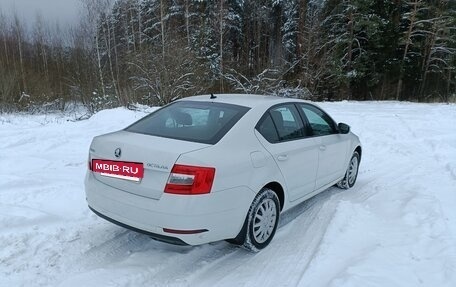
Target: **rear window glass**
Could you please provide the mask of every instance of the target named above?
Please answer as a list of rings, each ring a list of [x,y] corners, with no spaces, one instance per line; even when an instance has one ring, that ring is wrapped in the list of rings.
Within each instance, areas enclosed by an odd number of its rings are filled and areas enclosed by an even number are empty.
[[[207,102],[201,102],[179,101],[164,107],[156,111],[126,128],[127,131],[181,140],[203,143],[214,144],[218,142],[250,108],[230,104]]]

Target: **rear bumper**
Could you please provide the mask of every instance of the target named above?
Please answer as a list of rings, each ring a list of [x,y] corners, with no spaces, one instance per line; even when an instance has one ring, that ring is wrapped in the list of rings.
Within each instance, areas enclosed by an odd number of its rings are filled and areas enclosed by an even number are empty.
[[[254,199],[255,193],[247,187],[239,187],[203,195],[185,196],[181,195],[163,194],[160,199],[153,199],[129,193],[104,184],[94,178],[92,173],[88,171],[85,182],[86,197],[90,208],[99,216],[118,225],[149,235],[155,239],[175,244],[197,245],[225,239],[234,238],[240,231],[251,203]],[[204,232],[193,234],[178,234],[165,232],[164,229],[183,230],[208,230]]]
[[[153,233],[133,227],[117,221],[102,214],[95,210],[91,207],[89,205],[89,207],[92,211],[93,212],[100,217],[110,222],[120,226],[134,231],[140,233],[148,235],[154,239],[160,241],[176,245],[189,245],[177,238],[168,236],[161,235]]]

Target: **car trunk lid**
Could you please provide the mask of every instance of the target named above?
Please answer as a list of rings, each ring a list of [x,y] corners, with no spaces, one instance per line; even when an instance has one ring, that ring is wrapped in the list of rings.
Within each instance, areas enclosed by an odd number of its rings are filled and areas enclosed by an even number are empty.
[[[155,199],[159,199],[163,193],[170,173],[173,166],[181,154],[211,146],[207,144],[172,139],[124,131],[120,131],[93,138],[90,150],[90,160],[120,161],[125,162],[142,163],[144,170],[143,178],[137,181],[106,176],[98,172],[93,172],[95,179],[109,186],[137,195]],[[116,158],[116,150],[120,148],[120,156]]]

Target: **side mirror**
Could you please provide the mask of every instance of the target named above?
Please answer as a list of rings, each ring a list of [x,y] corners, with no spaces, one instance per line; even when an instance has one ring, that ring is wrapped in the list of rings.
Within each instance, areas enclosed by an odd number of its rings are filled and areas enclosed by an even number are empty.
[[[338,126],[339,132],[342,134],[348,134],[350,131],[350,126],[344,123],[339,123]]]

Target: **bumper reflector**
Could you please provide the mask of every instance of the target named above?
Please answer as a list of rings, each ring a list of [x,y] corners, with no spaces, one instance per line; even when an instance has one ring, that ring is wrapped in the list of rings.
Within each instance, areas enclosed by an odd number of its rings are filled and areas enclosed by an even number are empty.
[[[206,229],[188,230],[180,230],[165,228],[163,228],[163,231],[167,233],[180,234],[196,234],[205,232],[209,231]]]

